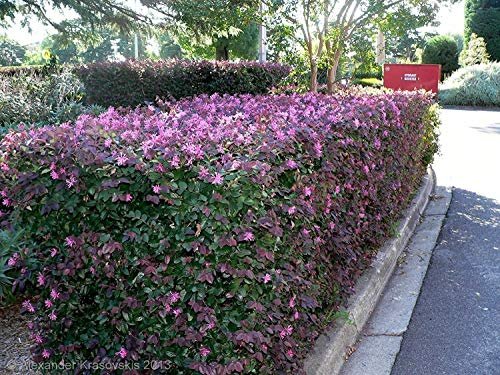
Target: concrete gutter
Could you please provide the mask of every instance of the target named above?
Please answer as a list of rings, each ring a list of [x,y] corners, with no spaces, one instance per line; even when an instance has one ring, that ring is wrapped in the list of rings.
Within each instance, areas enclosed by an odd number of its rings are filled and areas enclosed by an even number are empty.
[[[374,310],[385,287],[393,272],[399,258],[406,246],[422,216],[429,200],[429,197],[435,186],[435,175],[433,171],[429,170],[419,190],[408,209],[404,212],[404,217],[399,224],[396,236],[388,241],[379,251],[370,268],[364,272],[356,284],[356,294],[349,299],[345,312],[349,319],[339,319],[332,330],[320,336],[316,342],[315,346],[305,363],[305,369],[308,375],[335,375],[339,373],[347,357],[351,354],[362,331],[371,314]]]

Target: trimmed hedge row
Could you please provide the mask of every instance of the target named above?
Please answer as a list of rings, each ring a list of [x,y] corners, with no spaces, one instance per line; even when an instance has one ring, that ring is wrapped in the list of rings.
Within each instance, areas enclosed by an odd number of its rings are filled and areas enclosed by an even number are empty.
[[[349,95],[206,96],[129,111],[112,109],[97,117],[84,115],[74,124],[11,132],[0,143],[0,209],[4,228],[21,228],[29,240],[24,251],[11,255],[9,272],[16,274],[15,288],[35,294],[23,303],[23,309],[31,318],[35,360],[44,363],[106,364],[119,367],[129,361],[142,367],[127,373],[146,374],[148,361],[158,360],[174,374],[303,373],[303,361],[317,336],[334,320],[336,310],[353,290],[355,282],[407,204],[436,151],[436,112],[432,97],[419,91],[357,96]]]
[[[157,97],[178,99],[203,94],[223,93],[228,94],[264,94],[274,87],[279,85],[290,74],[290,68],[279,64],[248,62],[237,63],[223,62],[177,60],[151,61],[129,61],[124,62],[98,63],[76,67],[75,72],[83,82],[86,90],[86,104],[97,104],[103,106],[130,106],[134,107],[145,102],[154,102]]]

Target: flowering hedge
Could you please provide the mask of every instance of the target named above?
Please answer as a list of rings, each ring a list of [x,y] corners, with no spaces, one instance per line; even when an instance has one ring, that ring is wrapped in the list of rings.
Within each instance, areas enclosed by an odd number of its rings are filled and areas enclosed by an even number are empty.
[[[353,290],[354,283],[394,224],[421,179],[434,152],[436,119],[432,98],[424,93],[400,93],[356,96],[343,95],[205,96],[128,112],[112,109],[96,118],[84,114],[75,124],[9,133],[0,143],[0,174],[3,226],[21,226],[32,244],[9,260],[9,264],[18,274],[15,285],[34,294],[23,303],[23,310],[31,316],[35,360],[45,363],[105,363],[117,366],[130,362],[142,369],[128,373],[146,374],[151,360],[164,361],[171,373],[229,374],[234,373],[303,373],[302,363],[316,337],[332,322],[335,311]]]
[[[274,87],[279,85],[289,74],[291,68],[279,64],[269,63],[263,64],[252,62],[233,63],[229,62],[191,61],[174,59],[158,61],[134,61],[97,63],[75,67],[74,71],[84,83],[87,95],[86,100],[87,104],[95,104],[105,106],[134,106],[155,101],[156,97],[165,98],[172,97],[178,99],[203,94],[223,93],[228,94],[264,94]]]

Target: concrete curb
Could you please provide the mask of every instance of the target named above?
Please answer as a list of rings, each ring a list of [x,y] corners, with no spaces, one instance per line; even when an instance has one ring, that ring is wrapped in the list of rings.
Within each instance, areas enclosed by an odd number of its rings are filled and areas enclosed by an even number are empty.
[[[319,337],[313,350],[305,362],[305,370],[308,375],[337,375],[342,368],[348,349],[354,346],[365,324],[374,310],[387,282],[390,278],[400,255],[411,237],[429,201],[429,197],[435,186],[436,177],[433,171],[429,169],[417,194],[399,224],[396,237],[389,240],[379,251],[371,266],[356,283],[356,294],[352,296],[348,302],[348,306],[345,311],[348,315],[348,319],[339,320],[335,323],[335,328]]]

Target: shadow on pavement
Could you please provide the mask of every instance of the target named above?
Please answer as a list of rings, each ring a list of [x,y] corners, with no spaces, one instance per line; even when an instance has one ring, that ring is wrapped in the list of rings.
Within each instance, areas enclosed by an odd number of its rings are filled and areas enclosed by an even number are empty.
[[[498,373],[500,366],[500,300],[500,204],[496,201],[465,190],[455,189],[450,207],[429,267],[423,286],[408,329],[404,336],[399,354],[392,370],[392,375],[449,374],[473,375]]]

